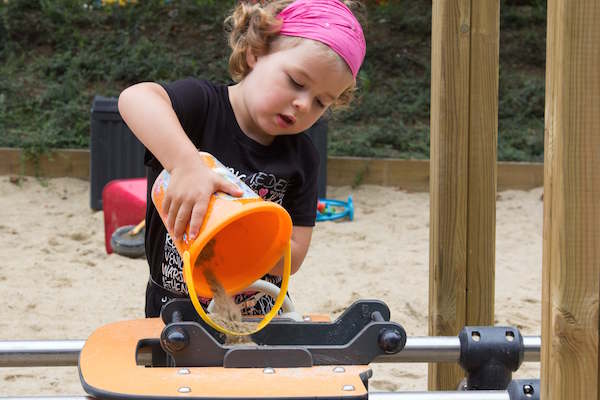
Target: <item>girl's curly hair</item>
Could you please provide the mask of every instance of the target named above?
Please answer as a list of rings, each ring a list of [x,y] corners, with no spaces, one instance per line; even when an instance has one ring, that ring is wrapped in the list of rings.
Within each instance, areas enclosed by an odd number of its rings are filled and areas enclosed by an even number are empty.
[[[232,50],[229,60],[229,71],[234,81],[239,82],[252,70],[246,62],[246,51],[251,50],[253,54],[260,56],[269,53],[275,40],[279,37],[281,22],[276,16],[294,0],[253,1],[241,0],[229,17],[225,18],[225,28],[228,35],[228,43]],[[364,28],[366,20],[366,7],[358,0],[338,0],[343,2],[353,13]],[[355,89],[355,84],[342,93],[333,106],[339,108],[349,104],[353,97]]]

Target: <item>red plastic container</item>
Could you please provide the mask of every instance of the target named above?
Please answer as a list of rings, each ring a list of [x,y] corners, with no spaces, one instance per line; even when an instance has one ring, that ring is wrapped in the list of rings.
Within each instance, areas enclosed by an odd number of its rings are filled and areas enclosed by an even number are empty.
[[[110,240],[113,233],[117,228],[127,225],[136,225],[142,221],[145,217],[146,204],[147,178],[136,178],[134,179],[124,179],[112,180],[104,186],[102,193],[102,204],[104,216],[105,236],[105,245],[107,254],[111,254],[113,250],[110,244]]]

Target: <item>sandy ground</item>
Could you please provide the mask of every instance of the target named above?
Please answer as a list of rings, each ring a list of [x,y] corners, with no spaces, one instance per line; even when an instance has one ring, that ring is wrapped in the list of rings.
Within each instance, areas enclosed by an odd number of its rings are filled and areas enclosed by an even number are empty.
[[[0,340],[31,339],[85,339],[99,326],[118,320],[142,318],[147,270],[146,260],[105,254],[103,214],[89,209],[89,182],[70,178],[43,180],[30,178],[14,183],[6,176],[0,176],[0,293],[4,302],[0,323]],[[427,193],[409,193],[390,187],[362,186],[355,189],[344,187],[328,187],[328,197],[345,200],[351,193],[356,209],[354,222],[322,222],[317,224],[309,253],[300,271],[293,276],[290,289],[298,310],[305,313],[328,313],[334,318],[355,300],[374,298],[388,303],[394,321],[403,324],[409,336],[427,335],[429,197]],[[526,335],[539,335],[541,331],[541,312],[542,188],[529,191],[508,191],[499,193],[497,206],[496,295],[496,323],[515,325]],[[76,367],[37,368],[0,368],[0,396],[17,395],[83,395]],[[370,389],[378,391],[426,390],[426,364],[374,364]],[[515,375],[519,378],[539,377],[539,363],[525,363]]]

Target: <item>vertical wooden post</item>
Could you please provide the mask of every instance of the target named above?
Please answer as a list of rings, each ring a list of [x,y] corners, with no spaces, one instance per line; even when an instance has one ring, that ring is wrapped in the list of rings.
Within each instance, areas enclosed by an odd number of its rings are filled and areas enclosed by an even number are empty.
[[[434,0],[432,16],[431,138],[430,173],[430,273],[429,296],[429,335],[455,336],[466,325],[491,325],[494,319],[495,216],[498,102],[499,24],[499,0]],[[463,375],[461,368],[451,364],[429,364],[429,390],[449,390],[456,388]]]
[[[599,351],[600,251],[600,23],[600,3],[596,0],[548,0],[546,81],[544,209],[542,314],[541,396],[545,400],[561,399],[600,399],[599,380]]]

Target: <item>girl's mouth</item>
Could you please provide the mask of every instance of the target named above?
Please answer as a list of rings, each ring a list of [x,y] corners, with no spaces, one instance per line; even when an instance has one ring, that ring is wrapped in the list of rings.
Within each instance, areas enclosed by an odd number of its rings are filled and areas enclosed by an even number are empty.
[[[290,115],[278,114],[277,117],[278,123],[282,128],[286,128],[291,126],[295,123],[295,119],[294,117]]]

